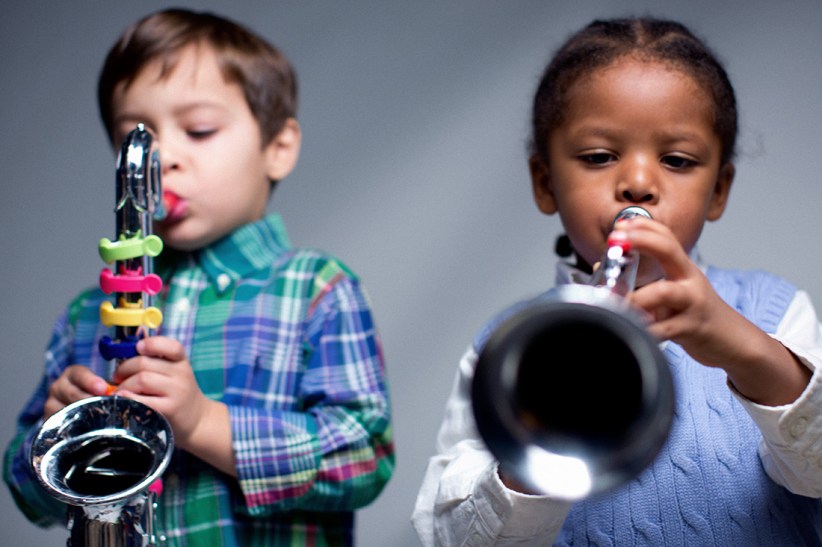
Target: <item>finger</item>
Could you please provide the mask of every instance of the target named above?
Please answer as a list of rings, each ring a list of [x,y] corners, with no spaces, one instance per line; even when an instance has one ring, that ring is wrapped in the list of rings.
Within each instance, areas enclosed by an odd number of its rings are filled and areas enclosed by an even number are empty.
[[[663,321],[687,308],[690,301],[686,289],[679,283],[666,280],[661,281],[641,287],[628,296],[630,302],[635,306],[646,311],[652,317],[654,322]]]
[[[154,371],[146,370],[142,370],[129,376],[118,383],[117,389],[117,393],[126,392],[131,392],[143,396],[150,396],[161,397],[168,396],[170,392],[169,387],[171,383],[167,375]]]
[[[53,386],[67,394],[73,399],[69,402],[93,395],[105,395],[109,384],[105,380],[85,366],[74,365],[67,368],[64,374]],[[78,393],[82,395],[77,396]]]
[[[49,386],[48,397],[44,405],[44,418],[47,418],[67,405],[92,396],[105,395],[109,384],[86,367],[74,365],[67,368],[62,375]]]
[[[161,358],[150,357],[139,355],[118,364],[113,374],[113,380],[116,384],[120,385],[127,379],[137,374],[148,372],[152,372],[162,374],[169,373],[172,363]]]
[[[186,358],[185,350],[182,345],[176,340],[163,336],[152,336],[140,340],[136,345],[137,352],[141,355],[163,359],[170,361],[180,361]]]
[[[659,264],[666,278],[671,279],[680,279],[688,275],[693,265],[688,255],[671,230],[663,224],[645,218],[637,217],[617,224],[617,230],[623,234],[631,243],[631,247],[642,255],[655,259]]]

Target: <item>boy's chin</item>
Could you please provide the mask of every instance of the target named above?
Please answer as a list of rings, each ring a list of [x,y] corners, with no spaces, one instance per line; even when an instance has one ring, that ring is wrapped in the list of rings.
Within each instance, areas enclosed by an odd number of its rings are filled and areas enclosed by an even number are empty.
[[[195,251],[211,243],[207,238],[202,236],[197,237],[182,230],[177,227],[164,227],[165,229],[158,227],[155,232],[162,240],[165,247],[176,251],[189,252]]]

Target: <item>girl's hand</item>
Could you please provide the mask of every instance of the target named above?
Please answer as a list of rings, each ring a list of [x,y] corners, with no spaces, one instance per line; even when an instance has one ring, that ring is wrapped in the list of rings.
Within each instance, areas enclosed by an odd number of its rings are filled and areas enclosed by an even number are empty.
[[[67,405],[89,397],[106,395],[110,385],[102,378],[91,371],[88,367],[80,365],[71,365],[65,369],[61,375],[49,386],[49,394],[44,406],[44,419],[48,419],[52,415]]]
[[[166,417],[174,433],[176,446],[188,451],[227,473],[236,475],[233,463],[230,427],[227,408],[221,403],[208,399],[198,386],[193,370],[182,345],[176,340],[162,336],[153,336],[140,340],[137,345],[138,355],[119,364],[114,375],[118,395],[126,396],[149,406]]]
[[[738,331],[728,328],[733,325],[745,331],[747,321],[732,309],[721,299],[697,265],[693,263],[670,229],[658,222],[640,218],[618,223],[617,228],[631,243],[633,249],[641,254],[640,263],[653,261],[662,278],[642,286],[629,295],[629,300],[638,307],[648,312],[652,320],[648,327],[649,331],[661,340],[672,340],[678,343],[693,357],[707,366],[721,366],[727,359],[727,354],[738,341],[731,338]]]
[[[696,360],[706,366],[723,368],[736,388],[749,399],[763,404],[776,405],[793,402],[804,390],[810,378],[810,370],[803,365],[779,342],[764,332],[732,308],[717,294],[704,274],[691,260],[670,229],[658,222],[642,218],[636,218],[618,224],[617,230],[622,231],[643,259],[657,261],[663,277],[637,289],[628,297],[632,303],[650,314],[649,331],[660,340],[674,340]]]

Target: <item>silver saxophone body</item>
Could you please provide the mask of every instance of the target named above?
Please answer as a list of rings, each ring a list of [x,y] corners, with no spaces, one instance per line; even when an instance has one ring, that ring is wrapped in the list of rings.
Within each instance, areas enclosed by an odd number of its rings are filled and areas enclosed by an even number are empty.
[[[31,461],[36,478],[50,495],[68,505],[67,524],[70,536],[66,545],[104,547],[147,547],[158,543],[155,525],[156,498],[163,488],[160,478],[170,462],[173,450],[173,434],[167,419],[142,403],[115,394],[80,400],[61,409],[43,423],[32,444]],[[118,362],[135,354],[136,341],[158,325],[156,315],[144,312],[161,313],[150,305],[162,282],[152,273],[153,259],[163,244],[152,232],[152,220],[163,216],[158,154],[151,136],[141,124],[127,136],[117,160],[116,181],[116,241],[101,240],[100,255],[115,265],[115,271],[105,270],[101,275],[101,286],[105,292],[112,292],[122,309],[101,308],[101,322],[116,325],[114,338],[105,337],[99,346],[104,358]]]
[[[637,475],[651,463],[667,439],[673,417],[674,391],[670,371],[656,340],[648,333],[642,316],[623,297],[633,289],[639,257],[625,242],[611,240],[589,285],[571,284],[558,287],[504,320],[491,334],[480,353],[472,383],[472,404],[478,432],[506,476],[513,478],[529,490],[573,501],[619,486]],[[638,215],[651,217],[643,208],[633,206],[621,211],[613,222]]]

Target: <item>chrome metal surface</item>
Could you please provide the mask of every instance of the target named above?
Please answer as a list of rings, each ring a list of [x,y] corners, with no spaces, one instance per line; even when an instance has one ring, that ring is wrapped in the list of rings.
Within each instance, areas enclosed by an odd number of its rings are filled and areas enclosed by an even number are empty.
[[[563,285],[549,292],[547,296],[509,317],[493,332],[480,353],[472,386],[472,405],[479,434],[499,463],[501,470],[532,491],[574,501],[615,487],[633,478],[651,463],[667,438],[673,415],[674,391],[668,365],[655,340],[646,330],[643,316],[615,291],[613,286]],[[631,251],[609,258],[606,250],[600,268],[618,268],[618,278],[634,275],[638,259]]]

